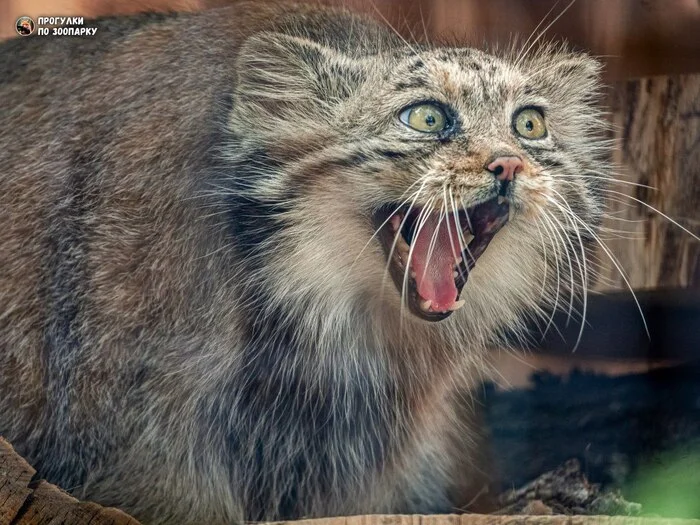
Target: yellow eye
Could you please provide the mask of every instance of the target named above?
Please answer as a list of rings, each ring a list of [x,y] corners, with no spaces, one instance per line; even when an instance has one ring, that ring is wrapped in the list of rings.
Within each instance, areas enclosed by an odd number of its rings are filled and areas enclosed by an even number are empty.
[[[448,120],[446,114],[441,108],[433,104],[426,103],[412,106],[403,110],[398,118],[406,125],[415,130],[426,133],[437,133],[444,130],[448,125]]]
[[[532,139],[540,139],[546,136],[547,131],[542,113],[534,108],[528,108],[519,112],[515,119],[515,128],[518,134],[525,138]]]

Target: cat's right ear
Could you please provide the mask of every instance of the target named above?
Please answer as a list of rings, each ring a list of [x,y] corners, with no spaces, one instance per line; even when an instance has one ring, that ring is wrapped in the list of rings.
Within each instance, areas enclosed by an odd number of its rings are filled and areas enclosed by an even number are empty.
[[[294,122],[295,118],[310,119],[323,119],[329,117],[333,104],[352,94],[364,77],[362,66],[358,61],[340,52],[304,38],[277,33],[263,32],[250,37],[242,46],[237,59],[236,69],[238,76],[234,99],[244,107],[249,117]]]
[[[531,59],[530,67],[532,71],[529,76],[530,80],[542,89],[551,93],[554,100],[577,101],[589,104],[597,104],[600,87],[600,76],[602,69],[602,65],[599,61],[585,53],[573,53],[564,48],[550,46],[544,48],[544,52]]]

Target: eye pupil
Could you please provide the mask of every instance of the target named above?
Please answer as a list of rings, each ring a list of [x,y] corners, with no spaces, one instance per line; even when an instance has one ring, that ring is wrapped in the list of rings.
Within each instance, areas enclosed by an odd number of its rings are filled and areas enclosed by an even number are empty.
[[[425,119],[426,124],[431,127],[435,125],[436,121],[435,117],[432,115],[428,115]]]
[[[532,131],[534,127],[534,125],[532,121],[530,120],[528,120],[525,125],[525,126],[528,131]]]

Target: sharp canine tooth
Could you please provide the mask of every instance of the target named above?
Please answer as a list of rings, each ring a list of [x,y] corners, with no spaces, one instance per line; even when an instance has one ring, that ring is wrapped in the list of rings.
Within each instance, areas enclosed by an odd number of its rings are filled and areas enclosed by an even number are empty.
[[[400,253],[404,254],[408,254],[410,248],[403,238],[403,236],[400,236],[397,242],[397,247]]]
[[[459,275],[460,274],[456,271],[454,271],[453,274],[453,278],[455,278],[456,279]]]
[[[411,271],[410,273],[410,277],[414,279],[416,278],[416,273],[415,271]]]
[[[421,309],[427,312],[428,311],[430,311],[431,304],[432,304],[431,300],[427,299],[427,300],[420,301],[420,305]]]
[[[397,231],[401,221],[400,217],[397,215],[393,215],[390,221],[390,224],[393,230],[393,231]]]
[[[455,259],[455,265],[457,265],[461,264],[463,260],[462,257],[459,257]]]
[[[457,300],[449,309],[450,311],[454,311],[460,308],[465,305],[465,300]]]

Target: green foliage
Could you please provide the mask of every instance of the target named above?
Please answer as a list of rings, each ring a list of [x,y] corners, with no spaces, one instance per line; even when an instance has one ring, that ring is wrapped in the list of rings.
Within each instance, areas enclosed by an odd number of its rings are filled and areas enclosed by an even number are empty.
[[[661,454],[648,462],[639,469],[623,492],[628,499],[642,503],[643,513],[670,517],[687,518],[700,518],[700,442],[693,446]]]

